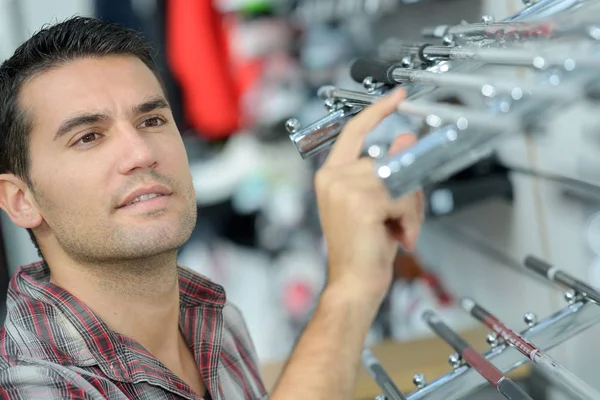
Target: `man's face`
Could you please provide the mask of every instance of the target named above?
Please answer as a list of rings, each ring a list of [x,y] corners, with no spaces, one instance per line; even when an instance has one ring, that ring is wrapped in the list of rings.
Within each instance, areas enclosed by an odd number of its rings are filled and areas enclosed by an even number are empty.
[[[158,81],[151,71],[138,58],[123,56],[78,59],[27,80],[20,94],[20,104],[33,121],[30,141],[31,177],[36,202],[43,221],[36,233],[43,248],[59,246],[72,258],[81,262],[115,262],[148,257],[178,248],[188,240],[196,221],[196,201],[185,148]]]

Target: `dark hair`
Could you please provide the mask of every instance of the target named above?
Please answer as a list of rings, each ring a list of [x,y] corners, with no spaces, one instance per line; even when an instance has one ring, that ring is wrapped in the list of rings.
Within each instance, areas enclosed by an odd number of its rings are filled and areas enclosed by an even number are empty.
[[[139,32],[111,23],[92,18],[82,17],[74,17],[62,22],[42,29],[17,48],[12,56],[0,65],[0,174],[11,173],[24,180],[32,191],[34,190],[29,170],[31,163],[29,152],[29,141],[32,118],[19,105],[19,94],[25,82],[33,76],[79,58],[118,55],[130,55],[139,58],[154,74],[163,85],[152,57],[153,49]],[[41,258],[43,256],[32,230],[28,229],[29,234]]]

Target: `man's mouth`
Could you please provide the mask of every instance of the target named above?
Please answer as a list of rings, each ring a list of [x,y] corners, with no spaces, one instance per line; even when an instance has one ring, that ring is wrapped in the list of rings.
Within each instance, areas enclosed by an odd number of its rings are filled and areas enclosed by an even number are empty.
[[[155,185],[140,187],[132,191],[122,200],[117,208],[121,208],[135,205],[148,204],[148,205],[156,203],[165,203],[166,199],[158,199],[162,197],[169,197],[173,192],[166,187],[155,183]]]
[[[125,205],[127,206],[143,201],[149,200],[154,198],[163,196],[162,194],[152,193],[150,194],[146,194],[136,197],[134,200],[127,204]]]

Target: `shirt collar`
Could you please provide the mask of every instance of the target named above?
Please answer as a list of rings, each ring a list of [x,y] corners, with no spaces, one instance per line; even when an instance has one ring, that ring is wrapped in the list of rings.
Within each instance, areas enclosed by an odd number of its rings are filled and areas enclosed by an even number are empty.
[[[226,295],[223,287],[182,266],[178,266],[179,285],[180,295],[180,308],[185,308],[201,306],[215,306],[221,308],[226,304]]]

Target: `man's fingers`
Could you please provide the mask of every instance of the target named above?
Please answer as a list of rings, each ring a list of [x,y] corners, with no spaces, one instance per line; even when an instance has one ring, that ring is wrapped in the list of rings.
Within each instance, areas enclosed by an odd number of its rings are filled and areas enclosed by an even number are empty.
[[[366,135],[378,125],[383,119],[391,114],[395,111],[398,104],[405,98],[406,94],[405,89],[398,89],[374,104],[366,108],[350,121],[346,125],[338,137],[325,163],[331,166],[344,164],[355,160],[359,157]]]
[[[390,147],[387,153],[392,155],[400,152],[410,147],[415,143],[416,143],[417,139],[415,135],[410,133],[403,133],[395,138]]]
[[[400,200],[392,201],[388,213],[390,220],[387,227],[394,227],[392,233],[395,239],[400,242],[407,251],[414,251],[416,245],[416,241],[420,231],[421,219],[418,208],[417,203],[421,200],[419,194],[413,194]]]

